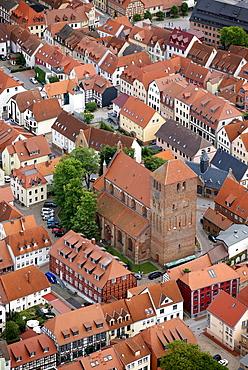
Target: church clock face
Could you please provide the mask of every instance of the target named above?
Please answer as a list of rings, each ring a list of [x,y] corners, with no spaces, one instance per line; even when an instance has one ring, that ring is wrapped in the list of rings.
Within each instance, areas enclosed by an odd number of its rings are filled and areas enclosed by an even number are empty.
[[[155,191],[155,198],[158,199],[160,198],[160,193],[157,191]]]

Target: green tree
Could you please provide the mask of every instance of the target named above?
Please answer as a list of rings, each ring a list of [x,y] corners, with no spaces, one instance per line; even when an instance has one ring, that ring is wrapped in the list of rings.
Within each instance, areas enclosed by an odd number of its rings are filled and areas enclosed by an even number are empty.
[[[230,45],[244,46],[248,46],[248,36],[242,27],[235,26],[232,26],[228,27],[224,27],[220,30],[218,31],[221,35],[220,39],[220,43],[224,46],[225,49],[228,49]]]
[[[96,196],[93,192],[89,190],[83,189],[83,191],[79,205],[73,210],[77,210],[71,220],[72,223],[71,228],[76,232],[82,233],[89,239],[93,237],[97,239],[98,233],[98,227],[95,220],[95,216],[97,204],[97,200]]]
[[[82,180],[84,175],[84,171],[82,165],[80,161],[72,157],[63,157],[57,165],[53,177],[53,187],[55,195],[55,199],[59,206],[63,209],[65,205],[66,201],[66,195],[65,191],[66,189],[66,185],[72,182],[76,179],[80,179],[82,188]]]
[[[56,76],[53,76],[49,77],[49,83],[59,82],[59,78]]]
[[[142,147],[142,158],[144,161],[149,158],[153,156],[154,154],[158,154],[159,152],[160,151],[155,151],[151,149],[150,149],[147,147]]]
[[[174,341],[167,344],[167,350],[165,356],[161,357],[160,362],[160,368],[168,370],[200,370],[204,369],[211,370],[224,370],[224,367],[220,364],[209,354],[201,351],[198,345],[191,343],[186,343],[182,341]]]
[[[19,338],[20,332],[19,327],[17,323],[11,320],[6,322],[5,329],[3,333],[3,336],[4,338],[7,342],[9,344],[19,340]]]
[[[175,5],[174,4],[171,8],[170,13],[172,17],[176,18],[178,15],[179,10],[177,6]]]
[[[144,163],[145,167],[151,171],[153,172],[154,171],[161,166],[166,162],[167,162],[167,161],[161,158],[157,157],[153,157],[155,156],[148,158],[147,158]]]
[[[90,102],[86,104],[86,108],[87,112],[94,112],[97,108],[97,103],[93,102]]]
[[[83,177],[85,181],[87,187],[89,190],[92,175],[98,173],[99,167],[99,156],[94,149],[90,148],[84,147],[83,148],[77,147],[70,154],[70,156],[80,161],[84,170],[84,175]]]
[[[162,21],[163,21],[165,17],[165,13],[162,11],[158,11],[156,14],[157,20]]]
[[[25,330],[25,326],[26,324],[22,317],[21,313],[16,311],[14,313],[13,311],[12,317],[12,321],[14,321],[18,326],[21,333],[23,333]]]
[[[153,17],[153,16],[151,12],[147,10],[144,15],[144,19],[149,19],[151,21]]]
[[[21,52],[20,56],[16,59],[16,64],[19,65],[26,65],[26,60],[23,54]]]
[[[102,175],[103,171],[103,164],[105,160],[107,167],[117,150],[117,146],[109,147],[111,146],[107,145],[101,150],[100,155],[100,162],[99,175]],[[134,149],[132,148],[128,148],[124,147],[123,149],[122,147],[123,152],[133,158],[134,156]]]
[[[94,117],[94,116],[93,114],[89,112],[86,112],[81,114],[84,116],[84,120],[88,125]]]
[[[142,18],[140,14],[134,14],[133,19],[134,22],[137,22],[142,20]]]
[[[188,4],[186,2],[182,2],[181,6],[180,7],[183,17],[184,16],[187,14],[188,10]]]

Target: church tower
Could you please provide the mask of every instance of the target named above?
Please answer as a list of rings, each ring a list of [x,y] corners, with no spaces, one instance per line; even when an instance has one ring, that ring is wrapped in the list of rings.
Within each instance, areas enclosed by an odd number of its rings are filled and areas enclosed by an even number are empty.
[[[151,257],[162,265],[169,262],[174,261],[187,256],[195,254],[196,219],[197,183],[197,176],[181,159],[176,159],[167,162],[151,174],[150,179],[150,207],[152,212],[151,227]]]

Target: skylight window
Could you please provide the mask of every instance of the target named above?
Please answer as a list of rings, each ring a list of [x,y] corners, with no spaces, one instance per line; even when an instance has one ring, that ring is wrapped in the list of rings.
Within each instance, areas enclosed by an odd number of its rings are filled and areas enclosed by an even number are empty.
[[[215,270],[210,269],[209,271],[208,269],[208,272],[211,278],[216,278],[217,277],[214,271]]]

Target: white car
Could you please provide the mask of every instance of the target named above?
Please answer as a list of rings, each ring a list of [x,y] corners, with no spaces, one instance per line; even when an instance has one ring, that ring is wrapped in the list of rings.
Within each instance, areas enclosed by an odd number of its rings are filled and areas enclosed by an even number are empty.
[[[228,360],[226,359],[222,359],[217,362],[224,366],[227,366],[228,364]]]
[[[10,183],[11,181],[11,177],[7,175],[4,176],[5,183]]]
[[[29,78],[29,80],[34,84],[38,84],[38,81],[33,77]]]

